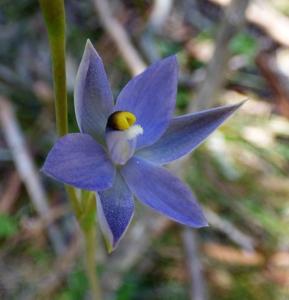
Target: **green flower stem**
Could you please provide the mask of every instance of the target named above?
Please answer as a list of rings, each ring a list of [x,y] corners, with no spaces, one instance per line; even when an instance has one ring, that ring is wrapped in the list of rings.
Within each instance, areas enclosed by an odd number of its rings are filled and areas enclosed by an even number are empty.
[[[62,136],[68,133],[67,100],[66,78],[65,53],[65,17],[64,0],[39,0],[47,28],[50,47],[52,59],[53,71],[53,78],[55,97],[56,123],[58,135]]]
[[[82,214],[79,220],[81,229],[82,229],[84,235],[86,247],[85,246],[86,252],[85,259],[87,275],[91,286],[92,296],[93,300],[102,300],[100,286],[96,272],[95,265],[96,267],[96,261],[95,257],[97,240],[96,242],[96,228],[95,224],[96,208],[96,202],[95,193],[87,191],[82,191],[81,198]]]
[[[68,133],[68,120],[67,99],[66,76],[65,51],[65,17],[64,0],[39,0],[40,4],[47,28],[53,67],[53,80],[55,96],[56,125],[58,135],[62,136]],[[87,275],[91,286],[92,298],[95,300],[102,300],[101,293],[95,268],[96,264],[95,258],[96,248],[96,238],[95,219],[96,209],[95,198],[90,196],[86,199],[87,193],[82,193],[81,197],[81,201],[79,201],[76,191],[73,187],[66,186],[66,190],[69,196],[70,202],[73,210],[79,223],[84,235],[86,249],[85,254]],[[88,199],[89,203],[85,203]]]
[[[66,185],[65,188],[67,193],[69,197],[70,203],[73,211],[77,219],[78,221],[80,217],[82,212],[81,206],[78,199],[75,188],[74,188],[70,186]]]
[[[96,275],[96,268],[95,270],[96,262],[95,258],[96,250],[96,227],[94,226],[89,229],[90,230],[82,231],[84,232],[86,255],[85,254],[86,271],[90,285],[91,289],[92,299],[95,300],[99,300],[103,299],[101,293],[100,285],[98,279]]]
[[[65,55],[65,17],[64,0],[40,0],[40,4],[47,28],[52,60],[53,70],[53,80],[55,95],[56,126],[58,135],[62,136],[68,133],[68,121],[67,117],[68,113],[67,106],[66,72]],[[75,189],[69,186],[66,186],[66,190],[69,196],[72,208],[77,217],[79,216],[81,212]]]

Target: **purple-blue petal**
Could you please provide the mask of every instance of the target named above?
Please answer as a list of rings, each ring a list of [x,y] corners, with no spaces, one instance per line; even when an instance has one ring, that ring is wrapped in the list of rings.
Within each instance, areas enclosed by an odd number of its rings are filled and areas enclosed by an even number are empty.
[[[120,174],[117,171],[114,183],[112,187],[104,191],[98,193],[99,197],[98,196],[97,203],[98,219],[103,233],[105,237],[109,252],[111,252],[117,245],[120,240],[123,236],[126,231],[131,220],[134,212],[134,205],[133,196],[127,185]]]
[[[74,186],[78,188],[93,191],[106,189],[112,186],[115,173],[115,168],[103,148],[90,136],[86,134],[76,133],[72,134],[69,134],[59,139],[50,151],[43,166],[42,171],[46,174],[63,183]]]
[[[176,177],[172,175],[166,170],[164,168],[153,165],[143,160],[133,157],[121,170],[121,172],[130,189],[141,202],[155,210],[180,223],[186,225],[196,228],[200,227],[207,226],[207,222],[199,205],[188,187]]]
[[[173,113],[175,106],[177,87],[178,68],[176,56],[171,56],[160,61],[147,68],[144,72],[132,79],[123,89],[119,95],[116,104],[115,110],[126,111],[132,112],[137,117],[137,124],[141,125],[144,130],[144,134],[138,137],[137,144],[137,148],[152,144],[165,132]]]
[[[81,132],[89,134],[101,142],[104,140],[104,134],[108,116],[110,115],[113,109],[113,99],[110,87],[102,61],[98,54],[89,40],[88,39],[84,52],[78,71],[75,84],[74,97],[75,112],[78,125]]]
[[[194,149],[201,143],[234,112],[244,103],[242,102],[241,104],[219,107],[199,112],[177,117],[172,120],[168,128],[164,134],[155,144],[139,150],[135,155],[153,163],[162,165],[168,163],[177,159],[192,151]]]

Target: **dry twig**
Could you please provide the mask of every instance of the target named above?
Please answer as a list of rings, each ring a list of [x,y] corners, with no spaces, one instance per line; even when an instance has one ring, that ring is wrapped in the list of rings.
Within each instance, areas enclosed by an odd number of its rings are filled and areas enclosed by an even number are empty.
[[[169,15],[173,5],[173,0],[154,0],[154,3],[151,15],[150,16],[149,24],[157,31],[161,29]]]
[[[119,50],[126,63],[134,75],[138,74],[144,70],[146,66],[144,62],[140,56],[137,51],[133,46],[128,35],[122,25],[114,18],[110,9],[108,1],[102,0],[93,0],[94,5],[96,10],[97,11],[103,25],[109,35],[115,43]]]
[[[216,39],[214,54],[207,67],[206,74],[206,78],[199,89],[195,100],[192,106],[196,105],[196,109],[199,110],[207,108],[211,106],[218,96],[224,83],[228,62],[230,55],[229,44],[232,39],[239,31],[245,20],[245,15],[246,9],[249,3],[249,0],[232,0],[232,1],[225,11],[224,18]]]
[[[256,248],[256,243],[253,238],[247,235],[234,226],[232,223],[224,219],[208,208],[205,209],[205,214],[208,221],[210,225],[226,235],[230,240],[234,242],[242,248],[243,250],[252,251]]]
[[[190,228],[185,228],[182,232],[182,238],[186,255],[187,265],[191,280],[191,300],[203,300],[207,299],[207,295],[205,285],[205,281],[203,277],[203,269],[199,253],[197,236]]]

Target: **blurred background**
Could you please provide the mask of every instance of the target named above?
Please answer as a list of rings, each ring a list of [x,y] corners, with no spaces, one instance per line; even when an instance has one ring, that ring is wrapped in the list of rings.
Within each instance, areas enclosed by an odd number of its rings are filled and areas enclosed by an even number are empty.
[[[210,300],[284,300],[289,299],[289,103],[289,0],[162,0],[148,1],[127,0],[121,1],[92,0],[86,1],[66,0],[67,29],[67,71],[69,95],[69,125],[71,133],[78,131],[73,110],[73,87],[75,77],[87,37],[91,40],[103,59],[115,96],[130,78],[158,59],[176,53],[180,64],[179,84],[176,114],[185,113],[224,104],[231,104],[250,99],[235,115],[191,155],[180,162],[170,166],[171,170],[184,178],[191,187],[205,210],[210,227],[195,231],[184,228],[139,205],[130,229],[114,253],[108,256],[99,234],[98,270],[107,299],[126,300]],[[81,238],[62,186],[39,173],[46,155],[56,139],[50,57],[47,36],[38,2],[34,0],[11,1],[0,0],[0,299],[87,299],[88,283],[83,267]]]

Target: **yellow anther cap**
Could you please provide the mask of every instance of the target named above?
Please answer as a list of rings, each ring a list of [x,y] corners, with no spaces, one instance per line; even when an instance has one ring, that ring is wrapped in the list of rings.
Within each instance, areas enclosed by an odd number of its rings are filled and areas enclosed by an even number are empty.
[[[126,130],[132,126],[136,121],[136,116],[130,112],[126,111],[117,111],[113,113],[112,113],[109,118],[108,120],[107,127],[108,127],[115,130]]]

